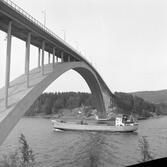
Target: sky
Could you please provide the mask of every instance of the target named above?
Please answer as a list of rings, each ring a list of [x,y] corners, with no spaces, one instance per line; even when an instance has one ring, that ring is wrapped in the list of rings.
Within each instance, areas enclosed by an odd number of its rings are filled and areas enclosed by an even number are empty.
[[[167,6],[167,0],[34,0],[12,0],[18,5],[42,23],[44,23],[44,10],[46,13],[46,26],[60,37],[65,39],[68,43],[82,53],[92,64],[100,74],[112,92],[118,91],[127,92],[167,89]],[[89,89],[85,81],[80,75],[73,71],[69,71],[64,74],[53,83],[46,91],[82,91],[87,92]],[[13,37],[12,45],[11,81],[12,80],[24,72],[25,46],[25,43]],[[0,87],[4,86],[6,53],[6,48],[5,33],[0,32]],[[31,51],[30,63],[31,69],[37,66],[38,49],[32,46]]]

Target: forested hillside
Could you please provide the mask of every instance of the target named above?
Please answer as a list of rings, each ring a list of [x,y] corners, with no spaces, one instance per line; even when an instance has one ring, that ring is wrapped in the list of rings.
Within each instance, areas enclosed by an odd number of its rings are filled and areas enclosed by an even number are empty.
[[[139,116],[140,117],[148,117],[156,115],[162,115],[167,114],[167,105],[163,104],[156,104],[148,102],[141,98],[137,96],[131,94],[119,92],[115,92],[115,99],[117,107],[119,112],[123,113],[127,113],[128,114],[132,113]]]
[[[49,114],[56,114],[58,113],[60,109],[73,109],[84,105],[85,106],[89,106],[94,107],[94,102],[92,97],[91,94],[87,93],[83,93],[77,92],[79,93],[73,92],[57,93],[57,92],[55,93],[45,93],[39,96],[39,97],[29,109],[26,113],[25,115],[27,116],[30,115],[35,115],[40,113]]]
[[[134,92],[132,94],[142,98],[147,101],[149,102],[156,103],[156,104],[159,103],[167,103],[167,90],[161,90],[157,91],[148,91]]]
[[[29,109],[26,113],[25,115],[27,116],[31,116],[41,114],[49,115],[52,114],[58,114],[61,108],[62,109],[67,109],[71,110],[82,106],[86,106],[90,108],[95,108],[94,101],[92,95],[88,93],[72,92],[59,93],[55,92],[57,93],[45,93],[40,96]],[[110,106],[116,108],[116,112],[121,113],[131,114],[132,113],[139,117],[148,117],[156,115],[162,115],[167,114],[167,104],[156,104],[148,102],[141,98],[131,94],[119,92],[115,92],[114,95],[114,105]]]

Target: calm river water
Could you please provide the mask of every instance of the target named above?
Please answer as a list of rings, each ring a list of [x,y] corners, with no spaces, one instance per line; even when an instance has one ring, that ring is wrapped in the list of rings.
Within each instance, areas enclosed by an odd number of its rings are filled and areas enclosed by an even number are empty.
[[[139,146],[139,138],[142,136],[147,136],[151,151],[154,158],[159,158],[167,156],[167,117],[162,117],[160,118],[145,120],[139,122],[139,128],[137,133],[106,133],[84,132],[52,132],[51,122],[49,119],[35,118],[22,118],[8,137],[4,143],[0,148],[0,155],[10,152],[18,147],[18,138],[22,132],[24,134],[30,146],[34,151],[38,165],[36,166],[47,167],[85,167],[100,166],[109,167],[111,166],[116,167],[130,165],[137,163],[141,160],[141,156]]]

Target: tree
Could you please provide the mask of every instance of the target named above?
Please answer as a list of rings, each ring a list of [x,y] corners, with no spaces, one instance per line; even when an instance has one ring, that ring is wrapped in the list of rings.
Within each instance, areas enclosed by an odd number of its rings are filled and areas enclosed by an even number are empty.
[[[19,142],[21,145],[19,149],[20,149],[21,155],[21,167],[33,167],[35,162],[35,158],[32,150],[29,146],[26,140],[24,135],[22,133],[21,136],[19,138]]]
[[[34,154],[32,150],[29,146],[24,135],[22,133],[21,136],[19,138],[19,145],[20,143],[19,149],[15,150],[15,151],[13,154],[12,152],[7,155],[4,155],[2,160],[0,160],[0,166],[3,167],[34,167],[35,165],[35,158]]]
[[[152,158],[150,148],[147,138],[146,140],[146,136],[142,136],[139,140],[139,147],[141,152],[142,160],[141,161],[143,162],[148,161],[153,159],[153,156]]]
[[[48,97],[49,98],[46,98],[44,105],[42,107],[42,113],[49,114],[53,113],[52,112],[52,106],[53,104],[52,99]]]

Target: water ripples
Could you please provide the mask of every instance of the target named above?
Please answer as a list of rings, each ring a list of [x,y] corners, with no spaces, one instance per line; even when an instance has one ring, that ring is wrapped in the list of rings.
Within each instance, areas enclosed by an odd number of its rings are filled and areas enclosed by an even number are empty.
[[[14,130],[9,136],[5,142],[0,149],[0,154],[4,153],[17,147],[18,141],[18,137],[20,133],[24,133],[28,142],[35,153],[36,159],[38,166],[43,167],[111,167],[109,166],[118,167],[125,166],[134,164],[140,162],[141,158],[141,154],[139,146],[139,140],[142,136],[146,136],[148,140],[153,157],[156,158],[167,157],[167,117],[157,119],[142,121],[140,123],[139,129],[137,133],[107,133],[99,132],[101,133],[89,132],[53,132],[50,121],[51,120],[41,119],[23,118],[18,124]]]

